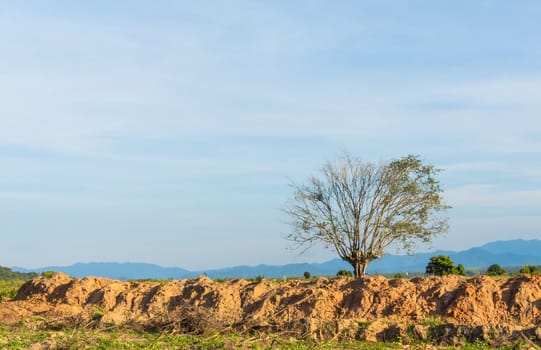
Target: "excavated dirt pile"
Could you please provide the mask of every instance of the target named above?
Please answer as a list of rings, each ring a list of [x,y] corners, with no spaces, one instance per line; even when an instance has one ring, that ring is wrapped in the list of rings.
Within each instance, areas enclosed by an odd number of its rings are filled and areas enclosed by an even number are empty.
[[[14,300],[0,303],[0,323],[13,323],[31,319],[41,319],[47,327],[75,327],[83,323],[97,327],[118,324],[146,330],[166,330],[195,333],[218,330],[282,332],[299,337],[310,338],[359,339],[392,341],[430,340],[441,343],[482,340],[492,342],[512,341],[522,338],[541,343],[541,276],[521,276],[497,280],[483,275],[469,279],[459,276],[389,279],[382,277],[320,279],[309,281],[296,280],[251,282],[240,279],[218,282],[202,276],[193,280],[176,280],[165,283],[151,282],[130,282],[92,277],[77,279],[58,273],[49,278],[40,277],[23,284]]]

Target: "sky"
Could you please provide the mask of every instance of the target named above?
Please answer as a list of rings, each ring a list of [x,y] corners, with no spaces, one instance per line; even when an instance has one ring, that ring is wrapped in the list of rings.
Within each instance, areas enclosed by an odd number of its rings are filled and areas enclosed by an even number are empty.
[[[330,159],[345,151],[370,162],[378,162],[413,154],[444,170],[439,177],[449,204],[449,233],[418,249],[460,250],[497,240],[541,238],[541,3],[537,1],[390,1],[277,1],[16,1],[0,0],[0,266],[35,267],[97,261],[144,262],[195,269],[245,265],[327,261],[335,255],[319,246],[301,255],[285,238],[291,229],[282,209],[292,194],[291,183],[304,181]]]

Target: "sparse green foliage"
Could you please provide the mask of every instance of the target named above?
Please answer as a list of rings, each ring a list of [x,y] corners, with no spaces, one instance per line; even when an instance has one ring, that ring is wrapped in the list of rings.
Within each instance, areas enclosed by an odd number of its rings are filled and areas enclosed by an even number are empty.
[[[449,256],[443,255],[438,255],[430,258],[430,260],[426,268],[426,273],[431,275],[442,276],[454,274],[455,275],[465,275],[465,270],[464,266],[460,263],[456,268],[453,262]]]
[[[262,281],[264,278],[264,276],[260,275],[259,275],[255,277],[255,281],[258,283]]]
[[[53,276],[55,272],[53,271],[45,271],[41,273],[41,276],[44,278],[52,278],[52,276]]]
[[[102,308],[96,308],[92,310],[92,314],[91,315],[92,320],[97,321],[101,320],[105,313],[105,310]]]
[[[422,324],[426,326],[436,326],[440,325],[444,323],[440,316],[432,315],[428,317],[427,317]]]
[[[365,320],[363,321],[357,321],[357,323],[359,327],[359,329],[365,329],[373,323],[373,321],[369,320]]]
[[[351,277],[353,276],[352,272],[349,270],[342,269],[337,272],[336,276],[340,276]]]
[[[537,266],[535,265],[527,265],[529,264],[525,265],[520,269],[520,273],[531,274],[539,274],[540,272]]]
[[[24,280],[0,280],[0,302],[12,299],[15,297],[19,289],[25,282]]]
[[[394,276],[395,279],[405,278],[405,276],[401,273],[396,273]]]
[[[352,265],[356,277],[364,275],[371,261],[381,258],[389,245],[398,243],[409,253],[417,242],[429,243],[434,235],[447,231],[447,219],[437,214],[448,208],[442,197],[442,190],[436,177],[440,170],[430,165],[426,165],[416,156],[408,156],[379,165],[363,162],[347,154],[334,163],[328,162],[321,170],[319,176],[311,176],[306,184],[294,185],[295,196],[284,211],[289,214],[294,232],[287,237],[298,246],[310,247],[319,243],[336,250],[340,258]]]
[[[356,340],[352,341],[297,339],[293,337],[276,334],[255,333],[249,334],[221,333],[214,333],[197,335],[166,333],[137,332],[125,328],[119,327],[106,331],[95,329],[80,329],[76,331],[69,329],[56,330],[32,329],[11,325],[0,325],[0,345],[2,349],[18,350],[29,349],[97,349],[153,350],[168,349],[272,349],[297,350],[325,350],[336,349],[367,350],[402,349],[406,346],[399,342],[369,342]],[[494,347],[484,342],[477,341],[473,343],[453,346],[439,346],[426,343],[410,344],[406,347],[413,350],[430,349],[483,350],[494,349],[507,350],[523,348],[520,343],[508,345],[504,347]],[[426,320],[425,325],[439,325],[444,322],[436,318]],[[365,329],[369,327],[372,321],[358,321],[358,329]]]
[[[487,269],[486,274],[490,276],[501,276],[507,273],[506,272],[499,264],[491,264]]]
[[[37,276],[37,273],[24,273],[13,271],[9,268],[0,266],[0,302],[3,301],[9,300],[15,297],[20,287],[27,281]]]
[[[310,279],[311,277],[311,273],[309,271],[305,271],[303,275],[305,277],[303,278]]]

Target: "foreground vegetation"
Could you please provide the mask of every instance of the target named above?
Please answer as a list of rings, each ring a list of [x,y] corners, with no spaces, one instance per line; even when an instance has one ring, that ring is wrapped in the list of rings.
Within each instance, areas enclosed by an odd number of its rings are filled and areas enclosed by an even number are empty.
[[[485,343],[478,343],[459,346],[437,346],[421,343],[416,343],[407,345],[399,343],[375,343],[352,341],[324,341],[300,340],[282,335],[277,335],[254,333],[243,335],[233,333],[229,334],[222,334],[214,333],[202,335],[180,335],[164,333],[136,332],[132,330],[114,327],[107,330],[83,329],[33,330],[30,326],[20,325],[0,326],[0,349],[26,349],[33,347],[63,349],[125,349],[129,350],[142,349],[281,349],[293,349],[297,350],[308,349],[393,349],[464,349],[468,350],[495,349],[516,349],[527,348],[526,343],[524,347],[517,345],[498,348],[494,348]]]

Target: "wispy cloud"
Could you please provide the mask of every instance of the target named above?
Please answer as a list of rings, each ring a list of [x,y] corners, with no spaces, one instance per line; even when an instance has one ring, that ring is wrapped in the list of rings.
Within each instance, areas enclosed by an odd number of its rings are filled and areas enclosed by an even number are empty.
[[[541,200],[541,189],[528,190],[522,191],[513,191],[493,185],[479,185],[471,184],[460,188],[452,189],[447,191],[447,197],[459,208],[463,210],[470,210],[477,207],[480,210],[489,208],[492,209],[498,209],[498,211],[519,212],[537,211]]]
[[[539,213],[541,126],[539,115],[541,111],[538,36],[540,6],[530,3],[515,5],[466,2],[462,4],[417,2],[406,5],[394,3],[258,2],[251,1],[175,3],[158,1],[150,7],[146,2],[120,3],[42,3],[7,4],[0,15],[2,54],[0,58],[0,200],[18,204],[12,211],[10,231],[31,235],[42,229],[25,221],[28,216],[46,218],[46,202],[54,206],[58,218],[63,208],[89,209],[88,217],[81,213],[66,221],[48,222],[47,229],[58,239],[96,219],[93,229],[126,238],[130,230],[152,232],[154,219],[170,223],[157,235],[169,243],[191,245],[193,231],[205,236],[220,232],[232,240],[253,234],[255,240],[275,234],[280,243],[284,235],[270,231],[286,230],[279,208],[288,194],[288,178],[303,180],[326,159],[345,149],[373,162],[413,153],[447,170],[441,176],[453,204],[452,223],[477,216],[480,227],[486,218],[510,211],[517,217]],[[244,228],[232,219],[241,221],[243,215],[252,219]],[[198,224],[206,215],[213,220],[207,227]],[[468,236],[455,230],[457,240]],[[176,224],[179,232],[177,238],[171,233]],[[183,213],[177,221],[172,213]],[[131,216],[141,220],[130,224]],[[118,220],[104,219],[116,215]]]

